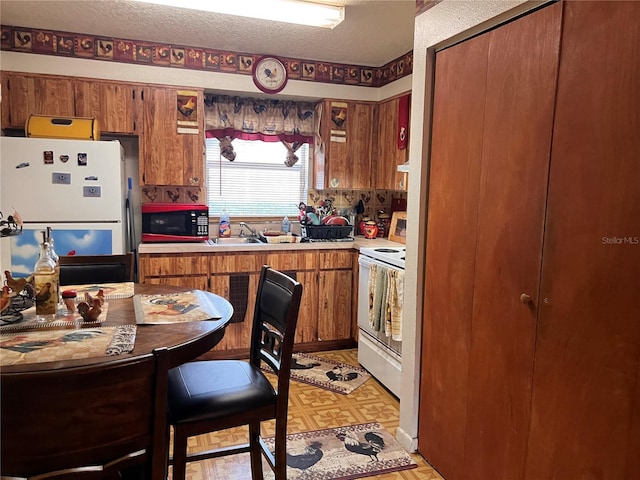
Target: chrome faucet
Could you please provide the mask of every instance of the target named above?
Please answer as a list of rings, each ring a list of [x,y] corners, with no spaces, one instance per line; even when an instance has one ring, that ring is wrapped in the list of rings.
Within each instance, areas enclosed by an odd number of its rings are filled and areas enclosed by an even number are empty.
[[[252,236],[257,236],[257,231],[245,222],[239,222],[240,230],[239,236],[241,237],[245,236],[244,230],[245,226]]]

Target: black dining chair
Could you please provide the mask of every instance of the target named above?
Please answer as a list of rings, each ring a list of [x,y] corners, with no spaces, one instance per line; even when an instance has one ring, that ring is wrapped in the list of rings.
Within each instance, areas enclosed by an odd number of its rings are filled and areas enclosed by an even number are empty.
[[[265,457],[277,480],[286,480],[286,445],[289,379],[296,326],[303,287],[300,283],[280,272],[265,266],[261,269],[252,328],[249,361],[239,360],[221,360],[190,362],[169,371],[168,402],[168,417],[174,433],[173,462],[173,480],[185,480],[186,463],[235,454],[250,452],[251,462],[251,479],[263,480],[262,456]],[[249,442],[243,445],[231,446],[187,455],[187,439],[192,436],[242,426],[249,425]],[[275,453],[271,452],[263,440],[260,430],[261,422],[275,419]],[[277,375],[277,385],[275,389],[261,369],[261,364],[268,366]]]
[[[93,283],[117,283],[134,281],[134,254],[130,252],[125,254],[101,255],[64,255],[59,257],[60,265],[60,285],[79,285]]]
[[[64,479],[93,480],[129,478],[127,474],[152,480],[166,478],[168,440],[166,423],[168,355],[168,348],[160,348],[145,356],[136,358],[115,358],[110,364],[91,365],[30,372],[0,373],[0,458],[1,476],[17,480]]]

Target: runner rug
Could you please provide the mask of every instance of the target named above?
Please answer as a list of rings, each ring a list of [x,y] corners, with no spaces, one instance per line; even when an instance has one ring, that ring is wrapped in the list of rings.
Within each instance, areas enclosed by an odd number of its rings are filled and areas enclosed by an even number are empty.
[[[378,423],[373,422],[330,429],[287,435],[287,479],[292,480],[347,480],[363,478],[418,467],[411,457],[389,433]],[[265,440],[270,449],[274,449],[273,437]],[[273,479],[272,472],[267,467],[264,478]]]
[[[366,370],[349,364],[341,363],[317,356],[301,353],[295,353],[293,356],[290,378],[294,380],[309,384],[341,394],[349,394],[372,377]]]

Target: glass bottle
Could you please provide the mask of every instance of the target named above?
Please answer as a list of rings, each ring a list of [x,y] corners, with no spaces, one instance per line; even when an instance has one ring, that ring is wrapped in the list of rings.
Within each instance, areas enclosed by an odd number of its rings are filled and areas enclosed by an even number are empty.
[[[60,264],[59,257],[55,250],[54,245],[54,240],[51,234],[52,229],[51,227],[47,227],[46,239],[45,240],[50,246],[50,253],[51,257],[54,261],[56,266],[55,269],[55,274],[57,283],[56,284],[56,289],[58,296],[57,303],[59,304],[61,303],[60,292],[61,294],[59,281],[60,275]]]
[[[36,314],[38,321],[44,321],[54,318],[57,310],[58,297],[57,286],[58,280],[56,277],[56,265],[52,257],[49,243],[44,240],[40,247],[40,256],[34,267],[34,283],[36,294]]]

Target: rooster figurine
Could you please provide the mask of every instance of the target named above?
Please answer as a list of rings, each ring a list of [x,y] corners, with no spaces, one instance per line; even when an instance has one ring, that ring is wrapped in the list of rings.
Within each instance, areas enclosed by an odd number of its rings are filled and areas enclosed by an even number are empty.
[[[84,296],[85,302],[89,305],[87,306],[93,307],[98,302],[101,306],[104,302],[105,298],[104,292],[101,288],[97,293],[95,297],[90,294],[90,293],[85,291]]]
[[[14,279],[9,271],[5,269],[6,284],[12,291],[18,293],[22,291],[27,286],[30,282],[31,284],[32,276],[19,278]]]
[[[9,286],[4,286],[0,291],[0,313],[6,309],[11,305],[12,297],[17,294],[12,292]]]
[[[77,309],[81,316],[85,322],[95,322],[98,318],[102,310],[101,309],[102,301],[97,298],[93,298],[93,305],[91,306],[86,302],[81,302],[77,305]]]

